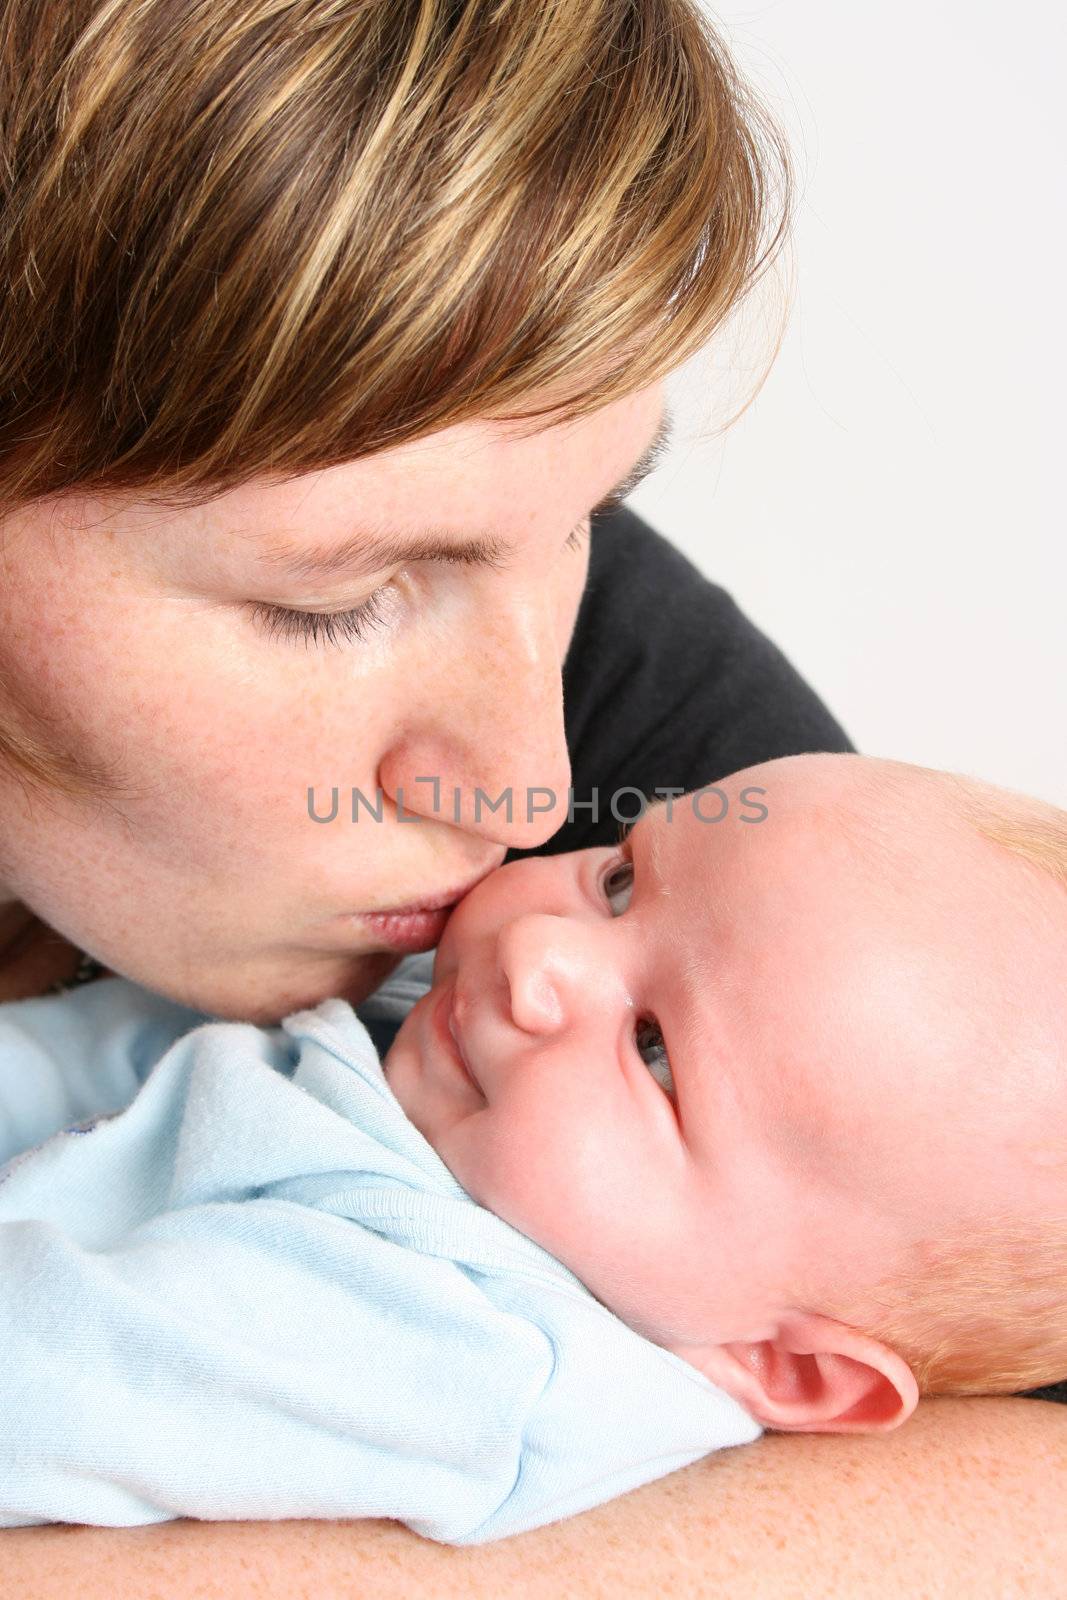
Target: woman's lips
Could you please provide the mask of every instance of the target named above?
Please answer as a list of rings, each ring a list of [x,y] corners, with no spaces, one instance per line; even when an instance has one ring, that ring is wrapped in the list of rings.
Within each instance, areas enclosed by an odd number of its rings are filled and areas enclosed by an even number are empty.
[[[442,893],[438,895],[400,906],[382,908],[377,911],[365,913],[367,915],[406,915],[451,908],[477,883],[481,881],[480,877],[466,884]]]
[[[426,951],[435,947],[441,940],[452,906],[438,910],[402,912],[362,913],[360,919],[381,943],[394,950],[406,952]]]
[[[447,891],[406,905],[350,914],[366,924],[378,940],[394,950],[408,952],[424,951],[435,947],[443,934],[449,913],[461,899],[502,863],[498,861],[474,878]]]

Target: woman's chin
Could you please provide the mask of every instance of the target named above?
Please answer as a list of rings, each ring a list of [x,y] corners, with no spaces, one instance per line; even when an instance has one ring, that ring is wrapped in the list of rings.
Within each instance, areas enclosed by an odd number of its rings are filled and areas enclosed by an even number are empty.
[[[356,1008],[374,993],[398,965],[403,957],[392,951],[377,951],[330,958],[327,962],[319,954],[303,968],[292,956],[262,968],[228,973],[224,967],[209,974],[191,973],[185,993],[170,992],[171,998],[223,1020],[244,1021],[259,1026],[273,1026],[296,1011],[311,1009],[328,998],[340,998]]]
[[[359,955],[351,960],[343,985],[339,988],[322,993],[318,999],[328,998],[331,993],[347,1000],[354,1008],[371,996],[397,967],[404,958],[403,954],[392,951],[379,951]]]

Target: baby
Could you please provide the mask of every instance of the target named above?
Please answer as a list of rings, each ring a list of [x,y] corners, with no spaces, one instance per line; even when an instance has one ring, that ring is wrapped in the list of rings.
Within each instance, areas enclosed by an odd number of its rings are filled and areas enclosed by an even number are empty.
[[[805,755],[762,763],[707,791],[650,807],[618,847],[520,859],[491,874],[452,912],[425,985],[414,957],[363,1007],[332,999],[273,1028],[209,1021],[120,980],[0,1009],[0,1344],[0,1523],[380,1515],[452,1544],[479,1543],[571,1514],[763,1430],[874,1431],[899,1426],[924,1393],[1008,1392],[1054,1381],[1067,1373],[1067,818],[1054,807],[969,780],[863,756]]]
[[[896,1426],[924,1393],[1014,1392],[1067,1374],[1067,814],[997,787],[882,759],[835,755],[784,758],[741,773],[711,793],[650,806],[620,847],[514,861],[485,880],[453,912],[436,953],[433,988],[404,1022],[384,1066],[399,1103],[475,1199],[547,1247],[630,1326],[691,1362],[770,1428],[828,1431]]]

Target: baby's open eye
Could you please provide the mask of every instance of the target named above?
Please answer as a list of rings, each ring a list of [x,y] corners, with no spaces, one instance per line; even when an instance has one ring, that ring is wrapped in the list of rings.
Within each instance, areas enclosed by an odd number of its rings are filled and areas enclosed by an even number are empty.
[[[613,865],[604,876],[602,884],[604,893],[615,915],[619,915],[626,910],[629,904],[634,874],[632,861],[622,860]],[[617,906],[616,900],[621,898],[622,904]]]
[[[668,1094],[674,1095],[674,1083],[660,1026],[654,1018],[645,1016],[638,1019],[635,1030],[635,1043],[639,1053],[655,1079]]]
[[[634,1031],[634,1041],[638,1052],[652,1075],[668,1095],[674,1097],[674,1082],[660,1026],[654,1017],[645,1014],[637,1020]],[[627,856],[612,863],[601,880],[603,892],[615,916],[621,915],[629,906],[634,880],[633,862]]]

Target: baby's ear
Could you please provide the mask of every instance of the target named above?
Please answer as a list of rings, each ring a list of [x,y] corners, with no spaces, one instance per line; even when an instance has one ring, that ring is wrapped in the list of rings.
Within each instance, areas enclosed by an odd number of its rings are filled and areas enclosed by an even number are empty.
[[[822,1432],[888,1432],[909,1418],[919,1399],[918,1386],[909,1366],[888,1347],[835,1320],[806,1313],[790,1313],[782,1317],[774,1337],[756,1341],[696,1347],[668,1346],[736,1399],[765,1427],[781,1431]]]

